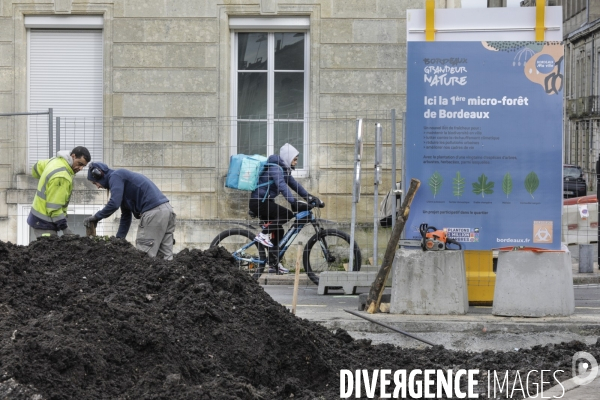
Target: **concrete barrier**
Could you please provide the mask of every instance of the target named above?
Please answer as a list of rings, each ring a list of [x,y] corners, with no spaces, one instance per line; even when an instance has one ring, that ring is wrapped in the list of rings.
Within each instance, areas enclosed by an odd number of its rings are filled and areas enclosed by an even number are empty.
[[[579,203],[563,205],[562,226],[562,242],[569,245],[574,244],[584,244],[597,243],[598,239],[598,202],[591,202],[587,203],[581,202]]]
[[[370,287],[375,280],[378,274],[378,267],[372,266],[361,266],[361,270],[349,272],[341,271],[324,271],[319,274],[318,294],[328,294],[329,289],[333,287],[341,287],[344,291],[345,294],[356,294],[356,287]],[[385,286],[391,286],[391,276],[386,281]]]
[[[505,316],[535,317],[556,316],[566,316],[574,314],[575,306],[571,259],[569,253],[563,252],[501,251],[499,254],[496,275],[496,283],[492,311],[492,315]]]
[[[594,272],[593,268],[594,266],[593,247],[595,245],[588,244],[579,244],[579,266],[578,273],[592,273]]]
[[[433,251],[411,250],[401,248],[396,253],[393,268],[390,313],[403,314],[466,314],[468,310],[468,299],[464,255],[462,251]]]

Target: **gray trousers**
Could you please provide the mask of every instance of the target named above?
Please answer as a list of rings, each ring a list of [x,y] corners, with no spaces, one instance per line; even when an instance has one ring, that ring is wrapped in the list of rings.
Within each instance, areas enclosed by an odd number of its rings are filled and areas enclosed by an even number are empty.
[[[173,235],[176,223],[176,215],[168,202],[160,205],[142,214],[137,233],[136,242],[136,248],[147,253],[151,257],[156,257],[158,253],[166,260],[173,260],[173,243],[174,239]]]

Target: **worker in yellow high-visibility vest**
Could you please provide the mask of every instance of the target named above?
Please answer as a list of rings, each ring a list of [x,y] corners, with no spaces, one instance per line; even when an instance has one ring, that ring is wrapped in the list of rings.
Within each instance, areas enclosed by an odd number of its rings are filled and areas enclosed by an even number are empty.
[[[67,221],[67,209],[73,188],[72,179],[75,174],[83,169],[90,162],[91,157],[87,148],[79,146],[70,151],[59,151],[56,157],[39,161],[32,167],[32,175],[39,180],[36,193],[27,222],[33,229],[36,238],[44,236],[56,236],[58,231],[62,231],[64,235],[73,235],[73,232],[69,229]]]

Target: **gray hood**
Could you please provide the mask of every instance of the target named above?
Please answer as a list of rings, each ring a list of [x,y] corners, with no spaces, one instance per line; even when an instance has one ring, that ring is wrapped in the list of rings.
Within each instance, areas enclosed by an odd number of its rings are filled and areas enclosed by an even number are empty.
[[[57,152],[57,157],[60,157],[66,160],[71,167],[73,167],[73,159],[71,156],[70,151],[65,150]]]
[[[281,158],[288,168],[292,168],[293,169],[291,165],[292,160],[299,154],[299,151],[290,144],[286,143],[281,147],[280,152],[280,156]]]

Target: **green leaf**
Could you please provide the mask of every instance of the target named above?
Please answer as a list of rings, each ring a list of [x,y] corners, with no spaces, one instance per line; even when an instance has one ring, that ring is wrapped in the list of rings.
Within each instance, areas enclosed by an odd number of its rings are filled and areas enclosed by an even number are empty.
[[[533,194],[537,189],[539,186],[539,179],[536,173],[532,171],[526,176],[525,181],[525,187],[532,197],[533,198],[534,198]]]
[[[473,189],[473,193],[480,195],[478,194],[481,194],[483,198],[485,194],[493,194],[494,182],[487,182],[488,177],[484,174],[483,174],[478,178],[478,182],[472,183]]]
[[[503,178],[502,187],[503,192],[506,194],[507,198],[512,191],[513,181],[512,183],[512,178],[509,172],[507,172]]]
[[[453,177],[453,192],[454,196],[459,197],[464,193],[465,179],[461,177],[461,175],[459,171],[458,170],[454,179]]]
[[[434,197],[439,193],[443,180],[441,175],[436,171],[429,179],[429,185]]]

